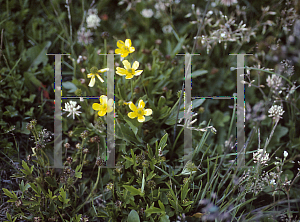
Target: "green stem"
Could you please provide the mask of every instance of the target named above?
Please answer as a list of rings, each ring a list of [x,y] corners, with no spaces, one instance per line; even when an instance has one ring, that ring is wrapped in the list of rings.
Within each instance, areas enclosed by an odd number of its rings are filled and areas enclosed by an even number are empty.
[[[98,173],[96,183],[95,183],[93,188],[92,190],[84,202],[85,203],[83,203],[77,208],[75,212],[77,212],[86,204],[96,188],[98,184],[100,178],[101,168],[102,167],[98,167]]]
[[[131,101],[133,101],[133,84],[131,79]]]
[[[104,39],[104,54],[108,54],[107,53],[107,41],[108,40]],[[106,67],[107,66],[106,61],[106,55],[104,57],[104,67]]]

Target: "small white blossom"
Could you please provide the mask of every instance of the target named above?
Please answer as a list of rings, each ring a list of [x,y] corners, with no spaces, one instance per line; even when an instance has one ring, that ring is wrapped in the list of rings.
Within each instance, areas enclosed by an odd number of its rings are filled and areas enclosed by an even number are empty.
[[[152,9],[143,9],[141,12],[142,16],[146,18],[151,18],[152,17],[154,13]]]
[[[171,25],[167,25],[163,27],[162,30],[165,34],[171,33],[173,29]]]
[[[276,183],[274,179],[273,179],[271,180],[270,181],[271,186],[272,185],[276,185]]]
[[[286,158],[288,156],[288,152],[286,151],[284,151],[284,157]]]
[[[267,81],[267,85],[271,88],[274,88],[274,90],[278,90],[282,85],[282,78],[276,75],[277,74],[272,74],[272,78],[271,76],[268,76],[267,80],[265,81]]]
[[[70,112],[67,117],[68,117],[73,114],[73,119],[75,119],[75,114],[79,116],[81,114],[78,114],[82,112],[80,111],[78,111],[81,107],[79,104],[76,108],[77,102],[75,101],[71,101],[66,103],[65,104],[65,109],[63,109],[63,111]]]
[[[281,117],[285,111],[283,111],[282,107],[277,105],[273,105],[269,110],[268,112],[270,113],[269,117],[272,117],[277,119],[278,118],[283,118]]]
[[[267,165],[266,163],[269,159],[269,153],[265,153],[263,156],[263,149],[257,149],[259,150],[255,153],[253,153],[254,164],[255,163],[258,161],[262,163],[263,164]]]
[[[77,33],[78,39],[78,43],[82,44],[82,45],[86,44],[87,45],[92,43],[93,41],[92,37],[91,37],[93,33],[89,30],[85,30],[87,29],[84,27],[82,27]]]
[[[99,15],[93,14],[92,14],[88,16],[86,20],[87,24],[88,29],[89,28],[93,28],[96,29],[99,25],[100,27],[100,23],[101,19],[97,16]]]

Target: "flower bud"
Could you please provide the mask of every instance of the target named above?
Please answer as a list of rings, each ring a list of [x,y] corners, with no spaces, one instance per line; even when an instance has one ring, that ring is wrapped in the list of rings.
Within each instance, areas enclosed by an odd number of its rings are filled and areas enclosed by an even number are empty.
[[[107,39],[109,37],[109,33],[107,32],[102,32],[101,36],[103,39]]]

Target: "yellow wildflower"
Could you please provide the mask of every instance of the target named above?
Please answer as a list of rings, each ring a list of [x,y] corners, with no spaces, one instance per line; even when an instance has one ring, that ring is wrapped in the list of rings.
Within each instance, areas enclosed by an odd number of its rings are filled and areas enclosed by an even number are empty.
[[[130,39],[126,39],[124,44],[123,40],[122,42],[120,39],[117,43],[118,48],[115,51],[116,54],[121,54],[121,57],[125,58],[130,53],[134,52],[135,50],[135,48],[133,47],[131,47],[131,41]]]
[[[105,114],[113,111],[114,102],[113,99],[109,99],[107,102],[107,96],[103,95],[101,96],[100,97],[100,104],[98,103],[93,103],[92,107],[93,109],[98,111],[99,109],[98,115],[100,116],[104,116]]]
[[[95,83],[95,76],[97,76],[99,80],[103,83],[104,81],[100,76],[98,73],[98,72],[103,73],[110,70],[108,69],[110,68],[106,68],[98,70],[97,67],[92,67],[90,70],[91,73],[86,76],[89,78],[91,78],[90,82],[88,86],[91,87],[93,87]]]
[[[132,119],[136,118],[137,117],[139,122],[144,122],[145,120],[144,114],[146,116],[148,116],[152,114],[152,110],[150,109],[144,109],[145,105],[146,104],[142,101],[144,100],[140,100],[137,108],[131,101],[129,104],[130,109],[134,112],[132,112],[128,113],[128,117]]]
[[[134,77],[132,76],[137,76],[141,74],[144,71],[142,70],[136,70],[139,66],[139,62],[137,61],[134,62],[131,68],[131,64],[127,61],[129,60],[125,60],[122,62],[125,68],[126,69],[118,67],[117,66],[117,70],[116,73],[122,76],[125,75],[126,75],[125,79],[130,79]]]

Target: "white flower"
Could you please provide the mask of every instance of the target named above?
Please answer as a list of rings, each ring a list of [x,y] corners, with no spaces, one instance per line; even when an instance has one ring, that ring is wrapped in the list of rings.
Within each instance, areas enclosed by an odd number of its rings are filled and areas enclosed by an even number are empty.
[[[266,78],[267,84],[270,88],[274,88],[274,90],[278,90],[282,85],[282,78],[276,75],[277,74],[272,74],[272,78],[271,76],[268,76],[267,80]]]
[[[265,153],[263,156],[263,149],[258,149],[256,153],[253,153],[254,164],[255,163],[258,161],[262,163],[263,164],[267,165],[266,163],[269,159],[269,153]]]
[[[96,14],[91,14],[87,17],[86,22],[87,22],[87,26],[88,28],[92,28],[96,29],[98,25],[99,26],[101,25],[99,24],[101,20]]]
[[[162,30],[165,34],[171,33],[173,29],[171,25],[167,25],[163,27]]]
[[[75,114],[79,116],[81,114],[78,114],[82,112],[80,111],[78,111],[81,107],[79,104],[76,108],[77,102],[75,101],[71,101],[68,103],[69,102],[65,103],[65,109],[63,109],[63,111],[70,112],[67,117],[69,117],[72,113],[73,115],[73,119],[75,119]]]
[[[270,181],[270,185],[276,185],[276,181],[273,179],[271,180]]]
[[[87,45],[92,43],[93,41],[92,37],[91,37],[93,33],[89,30],[86,30],[85,27],[83,27],[79,30],[78,30],[77,34],[78,38],[78,43],[83,44],[81,45],[85,44]]]
[[[286,151],[284,151],[284,157],[286,158],[288,156],[288,152]]]
[[[152,17],[154,13],[152,9],[143,9],[141,12],[142,16],[146,18],[151,18]]]
[[[269,110],[268,112],[270,113],[269,117],[272,117],[277,119],[278,118],[283,118],[281,117],[285,111],[283,111],[282,107],[277,105],[273,105]]]

